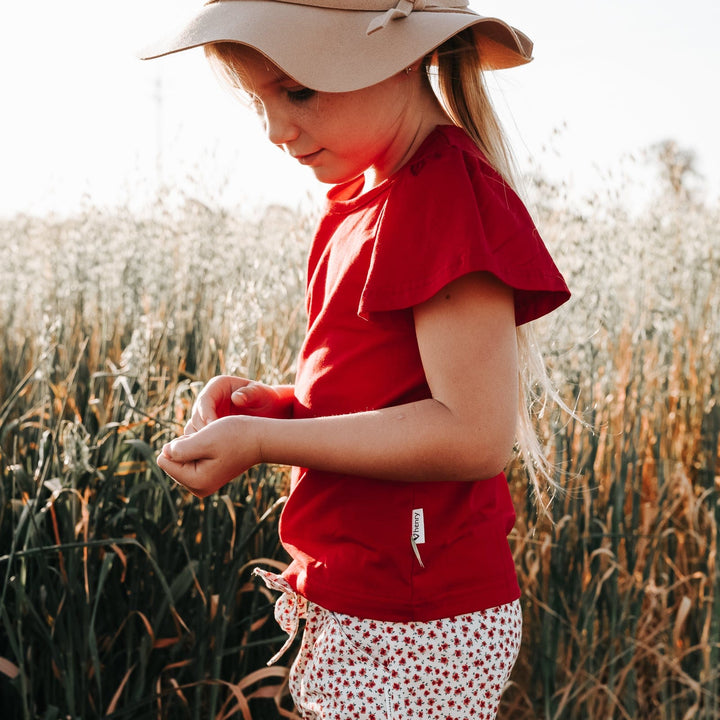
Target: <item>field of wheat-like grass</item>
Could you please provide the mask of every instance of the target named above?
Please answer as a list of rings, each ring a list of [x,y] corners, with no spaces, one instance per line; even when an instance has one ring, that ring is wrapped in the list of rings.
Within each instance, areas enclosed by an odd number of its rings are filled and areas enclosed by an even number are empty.
[[[284,640],[271,615],[271,596],[249,578],[252,565],[282,566],[276,523],[288,486],[286,468],[260,466],[203,502],[184,494],[156,468],[153,458],[161,443],[178,433],[203,382],[219,372],[233,372],[273,382],[290,382],[304,327],[303,298],[305,255],[313,220],[276,207],[252,218],[189,200],[172,211],[161,202],[144,215],[93,209],[69,218],[13,217],[0,223],[0,716],[28,720],[62,718],[252,718],[293,716],[284,691],[285,667],[264,671],[264,663]],[[554,498],[550,517],[539,515],[518,460],[507,469],[519,517],[511,539],[523,590],[524,645],[501,708],[501,718],[676,720],[720,718],[720,461],[720,208],[667,191],[647,210],[632,216],[608,199],[584,203],[536,202],[537,223],[575,295],[569,304],[537,325],[537,334],[556,384],[577,415],[571,418],[551,406],[537,408],[536,425],[564,490]],[[540,188],[539,198],[558,196],[557,189]]]

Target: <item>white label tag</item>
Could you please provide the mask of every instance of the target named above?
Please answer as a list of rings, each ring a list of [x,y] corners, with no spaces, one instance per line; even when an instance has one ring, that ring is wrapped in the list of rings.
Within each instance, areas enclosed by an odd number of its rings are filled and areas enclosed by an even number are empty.
[[[417,509],[413,509],[412,514],[412,533],[411,535],[413,544],[417,545],[425,543],[425,538],[424,515],[423,508],[419,508]]]

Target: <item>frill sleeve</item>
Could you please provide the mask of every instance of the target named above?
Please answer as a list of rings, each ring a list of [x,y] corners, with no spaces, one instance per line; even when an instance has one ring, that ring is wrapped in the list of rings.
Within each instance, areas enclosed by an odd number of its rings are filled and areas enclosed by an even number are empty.
[[[376,231],[370,267],[360,300],[359,315],[367,319],[375,313],[412,307],[429,299],[449,283],[470,272],[487,271],[514,289],[516,325],[521,325],[550,312],[566,301],[570,295],[567,285],[552,259],[522,201],[482,157],[449,145],[439,151],[429,153],[404,168],[390,190],[381,220]]]

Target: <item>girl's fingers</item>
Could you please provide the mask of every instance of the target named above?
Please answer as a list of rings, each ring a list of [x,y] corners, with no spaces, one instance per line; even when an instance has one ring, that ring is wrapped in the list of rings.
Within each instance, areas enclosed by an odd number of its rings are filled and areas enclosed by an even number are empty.
[[[172,443],[167,443],[163,446],[159,455],[158,456],[158,465],[161,461],[165,462],[170,461],[174,461],[173,452],[173,448]]]
[[[168,457],[166,449],[168,448],[166,444],[156,458],[156,462],[159,468],[175,479],[173,472],[176,468],[171,459]]]
[[[246,388],[240,388],[232,393],[231,399],[233,404],[237,407],[244,407],[248,405],[249,398],[249,394]]]
[[[200,395],[197,400],[193,409],[191,418],[188,424],[192,424],[195,431],[200,430],[212,422],[218,419],[216,400],[210,396],[206,396]]]
[[[279,397],[277,391],[272,387],[260,382],[253,381],[241,388],[238,388],[232,395],[232,401],[235,407],[245,414],[271,414],[279,402]]]
[[[186,435],[175,439],[163,446],[162,453],[161,453],[164,458],[174,463],[181,464],[201,459],[202,455],[202,449],[196,433],[190,435]]]
[[[251,407],[257,404],[258,394],[258,383],[250,382],[246,385],[237,389],[232,393],[231,400],[236,407]]]
[[[199,427],[203,427],[218,418],[214,402],[207,398],[200,398],[193,413],[193,420],[197,419],[199,422]]]

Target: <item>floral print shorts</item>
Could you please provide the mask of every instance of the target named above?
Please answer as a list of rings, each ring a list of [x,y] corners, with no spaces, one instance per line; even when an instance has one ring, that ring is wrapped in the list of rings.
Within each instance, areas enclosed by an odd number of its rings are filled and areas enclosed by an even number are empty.
[[[286,645],[271,663],[288,648],[297,632],[299,620],[305,617],[305,627],[300,650],[291,670],[289,682],[297,713],[305,720],[489,720],[495,719],[501,694],[519,652],[522,621],[519,601],[477,612],[433,621],[400,623],[370,620],[328,611],[295,594],[281,576],[257,570],[268,586],[283,592],[275,607],[276,620],[290,635]]]

